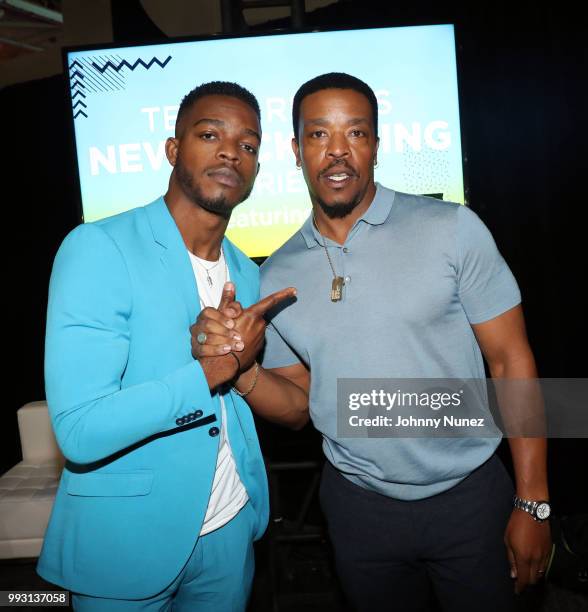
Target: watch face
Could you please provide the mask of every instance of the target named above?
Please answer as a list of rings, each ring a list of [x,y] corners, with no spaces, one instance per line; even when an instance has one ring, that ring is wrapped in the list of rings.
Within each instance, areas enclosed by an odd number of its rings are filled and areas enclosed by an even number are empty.
[[[541,502],[537,507],[536,511],[536,515],[538,519],[543,520],[547,519],[550,515],[550,506],[549,504],[545,502]]]

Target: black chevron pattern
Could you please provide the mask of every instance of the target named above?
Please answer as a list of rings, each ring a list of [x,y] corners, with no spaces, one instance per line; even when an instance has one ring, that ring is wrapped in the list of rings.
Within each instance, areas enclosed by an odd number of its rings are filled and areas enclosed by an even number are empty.
[[[127,68],[131,72],[140,67],[147,70],[156,65],[163,70],[171,60],[172,56],[161,59],[154,56],[150,59],[138,58],[134,61],[130,62],[115,54],[108,55],[95,55],[88,57],[80,57],[72,62],[69,66],[69,74],[72,96],[72,107],[74,114],[74,119],[82,118],[88,118],[88,95],[92,98],[94,94],[106,94],[110,92],[124,90],[126,86],[126,79],[129,75]]]
[[[84,83],[85,76],[83,72],[83,66],[76,60],[69,66],[70,74],[70,81],[72,96],[72,100],[73,110],[75,111],[76,107],[83,105],[84,109],[88,106],[83,102],[81,98],[86,98],[84,91],[86,87]],[[74,119],[75,119],[82,114],[86,119],[88,115],[80,108],[74,115]]]
[[[165,60],[161,61],[156,57],[154,57],[146,63],[142,58],[138,58],[132,65],[127,60],[123,60],[117,64],[114,63],[109,60],[102,66],[100,66],[93,61],[92,64],[100,73],[104,73],[109,68],[111,68],[117,72],[118,72],[125,67],[133,71],[140,65],[149,70],[155,63],[163,69],[167,65],[172,58],[172,56],[168,56]]]

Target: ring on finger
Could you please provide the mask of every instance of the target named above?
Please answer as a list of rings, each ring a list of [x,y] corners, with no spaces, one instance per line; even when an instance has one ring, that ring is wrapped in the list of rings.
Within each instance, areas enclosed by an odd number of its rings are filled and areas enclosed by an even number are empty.
[[[197,341],[200,345],[204,345],[206,342],[207,338],[207,334],[205,332],[201,332],[197,335],[196,339]]]

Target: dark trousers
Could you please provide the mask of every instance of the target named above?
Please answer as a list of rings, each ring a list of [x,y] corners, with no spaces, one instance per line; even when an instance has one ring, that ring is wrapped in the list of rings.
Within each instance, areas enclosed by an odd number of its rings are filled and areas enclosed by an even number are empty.
[[[495,455],[452,489],[432,497],[415,501],[396,500],[359,487],[342,476],[330,463],[326,462],[321,483],[320,498],[334,550],[337,570],[343,589],[354,608],[361,612],[420,612],[428,610],[431,586],[444,612],[509,612],[514,609],[514,585],[511,579],[503,538],[512,507],[513,484],[500,460]]]

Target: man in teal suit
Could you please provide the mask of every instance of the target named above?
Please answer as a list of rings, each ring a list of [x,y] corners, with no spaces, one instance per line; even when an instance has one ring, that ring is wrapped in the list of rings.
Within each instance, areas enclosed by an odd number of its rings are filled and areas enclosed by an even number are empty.
[[[223,236],[232,210],[250,194],[257,172],[261,133],[259,105],[252,94],[234,83],[212,82],[196,88],[184,98],[178,112],[175,136],[166,142],[166,155],[173,168],[167,193],[149,205],[75,228],[65,239],[56,257],[50,284],[46,344],[46,393],[53,426],[66,462],[38,566],[39,575],[72,591],[75,610],[192,610],[222,612],[245,610],[253,576],[253,541],[263,534],[269,517],[266,475],[252,416],[241,392],[233,390],[243,372],[250,376],[264,334],[263,311],[292,291],[285,291],[248,309],[259,297],[258,268]],[[204,307],[218,308],[224,286],[225,306],[236,297],[245,308],[229,344],[194,328],[194,320]]]

